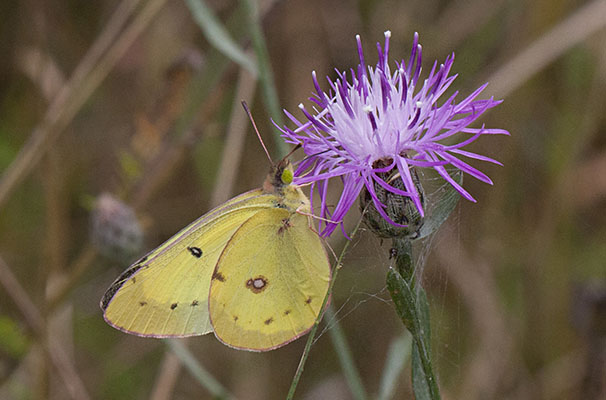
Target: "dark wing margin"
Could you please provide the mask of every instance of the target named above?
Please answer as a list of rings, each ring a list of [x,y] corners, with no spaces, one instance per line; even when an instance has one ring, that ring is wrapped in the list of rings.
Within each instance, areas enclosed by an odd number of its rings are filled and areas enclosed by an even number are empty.
[[[105,293],[101,301],[100,305],[102,310],[105,311],[117,291],[122,287],[124,283],[141,269],[145,264],[136,264],[124,271],[108,289]]]

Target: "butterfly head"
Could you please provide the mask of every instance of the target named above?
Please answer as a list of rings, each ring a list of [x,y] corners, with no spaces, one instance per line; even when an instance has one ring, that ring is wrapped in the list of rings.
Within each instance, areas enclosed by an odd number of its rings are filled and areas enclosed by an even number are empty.
[[[263,185],[263,190],[268,193],[283,194],[285,188],[292,184],[294,174],[292,164],[287,159],[283,159],[277,164],[271,167],[270,171]]]

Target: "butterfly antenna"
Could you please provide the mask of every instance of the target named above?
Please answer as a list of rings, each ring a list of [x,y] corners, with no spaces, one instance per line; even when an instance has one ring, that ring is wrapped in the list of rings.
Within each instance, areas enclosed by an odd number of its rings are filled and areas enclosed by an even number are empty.
[[[302,147],[302,144],[298,143],[287,155],[283,157],[282,161],[286,160],[287,159],[297,150]]]
[[[256,126],[255,122],[246,102],[242,100],[242,105],[250,120],[252,124],[260,142],[271,164],[274,165],[274,164],[261,136]]]
[[[328,152],[330,150],[325,150],[323,151],[309,155],[305,157],[296,163],[298,164],[307,160],[318,155]],[[300,147],[301,147],[301,144],[298,144],[290,154],[296,150]]]

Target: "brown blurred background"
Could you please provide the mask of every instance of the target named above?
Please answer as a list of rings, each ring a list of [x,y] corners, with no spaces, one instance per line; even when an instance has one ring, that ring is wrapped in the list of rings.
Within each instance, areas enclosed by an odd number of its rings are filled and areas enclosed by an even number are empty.
[[[90,243],[90,215],[98,195],[106,191],[133,207],[146,233],[141,255],[226,198],[260,185],[269,166],[239,102],[246,99],[269,148],[276,149],[260,83],[240,66],[221,55],[203,35],[186,2],[158,0],[90,1],[25,0],[0,2],[0,347],[0,398],[15,399],[179,399],[210,398],[210,394],[169,354],[161,341],[130,336],[111,328],[103,321],[98,302],[108,286],[137,256],[108,259]],[[505,167],[473,162],[494,180],[494,187],[466,178],[465,185],[479,202],[462,201],[440,232],[417,249],[432,310],[433,356],[444,399],[606,399],[606,45],[606,1],[554,0],[479,0],[347,1],[288,0],[258,3],[281,107],[295,113],[312,91],[311,71],[334,77],[333,68],[348,69],[357,63],[355,35],[361,34],[368,64],[376,62],[376,42],[390,29],[392,62],[407,57],[415,30],[423,46],[425,75],[433,62],[455,51],[456,88],[464,97],[485,81],[491,82],[483,97],[493,95],[506,101],[481,119],[488,127],[508,129],[512,137],[486,137],[473,144],[472,149],[502,161]],[[369,398],[378,393],[391,342],[404,332],[384,286],[389,246],[363,231],[354,241],[336,285],[333,302]],[[231,350],[209,335],[186,342],[198,360],[235,396],[242,399],[284,399],[304,346],[304,338],[271,353],[255,354]],[[330,339],[330,321],[313,347],[296,397],[303,399],[352,399]],[[207,2],[240,46],[253,54],[244,6],[237,1]],[[399,377],[393,398],[412,398],[408,362]],[[330,242],[337,253],[345,242],[337,232]],[[348,228],[359,218],[356,209],[349,215]]]

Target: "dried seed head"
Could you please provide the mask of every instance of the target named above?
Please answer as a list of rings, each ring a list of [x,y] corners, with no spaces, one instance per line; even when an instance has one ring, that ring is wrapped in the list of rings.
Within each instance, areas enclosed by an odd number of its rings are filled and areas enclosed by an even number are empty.
[[[138,220],[134,212],[130,207],[109,194],[105,193],[100,195],[96,201],[91,216],[91,240],[102,254],[112,259],[122,261],[127,261],[135,255],[140,252],[143,239],[143,233]]]

